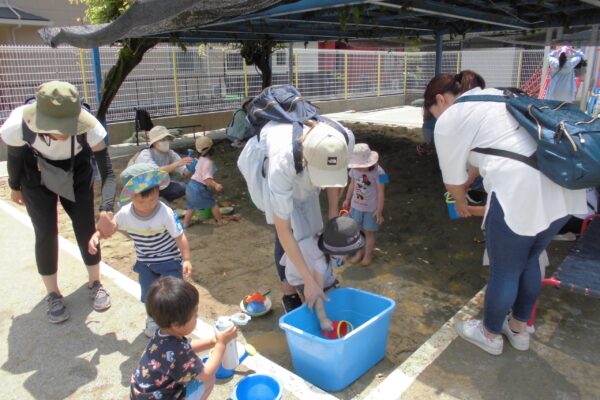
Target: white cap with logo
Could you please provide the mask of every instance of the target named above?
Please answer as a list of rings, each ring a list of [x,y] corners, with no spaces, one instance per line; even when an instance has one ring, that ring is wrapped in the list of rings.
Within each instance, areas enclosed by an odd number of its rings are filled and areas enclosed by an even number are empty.
[[[326,123],[318,123],[315,127],[311,129],[303,142],[303,155],[307,162],[307,167],[310,179],[313,185],[320,187],[345,187],[347,184],[348,146],[344,135]]]

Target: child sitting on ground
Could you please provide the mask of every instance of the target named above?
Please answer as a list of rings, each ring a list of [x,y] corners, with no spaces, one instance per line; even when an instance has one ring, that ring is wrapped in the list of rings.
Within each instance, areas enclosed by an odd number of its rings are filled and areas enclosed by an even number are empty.
[[[210,186],[217,192],[222,192],[223,186],[213,179],[213,175],[217,171],[211,158],[214,151],[213,146],[213,141],[209,137],[201,136],[195,141],[196,148],[200,155],[194,172],[186,188],[186,212],[184,220],[184,227],[187,228],[190,223],[193,211],[210,208],[213,216],[219,226],[229,222],[223,218],[216,200],[209,189]]]
[[[130,395],[131,399],[186,399],[186,386],[194,379],[202,382],[200,389],[193,392],[202,400],[207,399],[215,384],[215,374],[221,363],[227,343],[237,337],[237,331],[234,325],[222,332],[217,332],[215,338],[204,340],[189,340],[185,337],[190,335],[196,327],[199,297],[198,291],[193,285],[178,278],[168,276],[159,278],[150,286],[146,300],[146,310],[157,323],[160,328],[149,342],[131,379]],[[213,348],[205,365],[195,353]]]
[[[368,266],[372,262],[376,233],[383,223],[384,195],[384,185],[390,182],[384,170],[377,164],[378,158],[378,153],[370,150],[369,146],[363,142],[355,145],[351,159],[348,165],[350,169],[349,175],[351,179],[343,206],[344,210],[350,208],[350,216],[356,221],[366,237],[365,251],[360,251],[350,259],[351,263],[360,263],[364,266]]]
[[[134,243],[136,254],[136,261],[133,270],[139,274],[139,280],[141,288],[141,301],[145,302],[148,289],[155,280],[162,276],[174,276],[180,278],[188,278],[192,270],[189,245],[178,217],[171,208],[159,201],[159,191],[169,185],[169,175],[150,163],[138,163],[128,167],[121,173],[121,179],[124,184],[119,200],[121,208],[114,216],[113,221],[114,231],[119,230],[125,231]],[[147,316],[144,333],[148,337],[152,337],[158,328],[151,316]],[[97,251],[100,233],[96,232],[89,241],[89,252],[94,255]]]
[[[356,222],[351,217],[336,217],[328,222],[322,234],[308,237],[299,241],[298,244],[303,257],[310,272],[317,283],[325,291],[335,288],[339,283],[334,276],[332,266],[339,266],[343,262],[343,258],[360,250],[365,245],[365,240]],[[280,263],[285,266],[286,281],[295,288],[299,295],[303,298],[304,281],[296,267],[285,253]],[[321,329],[330,332],[333,328],[332,322],[328,319],[324,309],[323,301],[319,298],[315,304],[315,308]]]

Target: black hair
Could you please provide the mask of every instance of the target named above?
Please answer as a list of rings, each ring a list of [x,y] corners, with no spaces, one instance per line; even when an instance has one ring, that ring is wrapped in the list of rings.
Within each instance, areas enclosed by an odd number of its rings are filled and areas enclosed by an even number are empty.
[[[156,190],[160,190],[158,186],[154,186],[154,187],[149,188],[139,193],[143,199],[149,196]]]
[[[185,325],[193,316],[194,312],[196,312],[199,300],[199,294],[196,288],[191,284],[179,278],[170,276],[163,276],[152,283],[148,291],[145,302],[147,312],[154,320],[160,328],[168,328],[175,324],[181,326]]]
[[[559,59],[559,69],[563,67],[567,60],[567,56],[565,52],[561,52],[558,59]]]
[[[214,154],[214,146],[211,146],[211,147],[208,151],[201,155],[204,157],[212,157]]]

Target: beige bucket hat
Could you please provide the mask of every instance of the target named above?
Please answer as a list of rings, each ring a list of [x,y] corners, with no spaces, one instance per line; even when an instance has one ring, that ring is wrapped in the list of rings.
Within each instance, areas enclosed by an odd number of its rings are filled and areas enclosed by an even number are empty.
[[[172,138],[173,140],[174,136],[170,134],[169,130],[166,127],[158,125],[152,128],[148,133],[149,144],[150,146],[156,142],[160,141],[166,137]]]

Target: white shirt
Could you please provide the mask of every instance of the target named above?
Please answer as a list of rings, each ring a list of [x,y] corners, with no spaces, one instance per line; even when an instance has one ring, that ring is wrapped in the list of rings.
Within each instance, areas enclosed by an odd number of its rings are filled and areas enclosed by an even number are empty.
[[[137,214],[134,209],[131,202],[121,208],[115,215],[115,221],[119,230],[125,231],[134,242],[137,260],[141,262],[152,263],[169,262],[181,257],[181,255],[176,243],[175,239],[183,234],[183,227],[178,217],[171,208],[159,201],[155,210],[150,216],[142,217]]]
[[[466,102],[453,105],[443,113],[437,121],[434,133],[435,143],[444,183],[452,185],[463,185],[467,179],[466,164],[479,168],[486,192],[494,193],[503,209],[507,225],[518,235],[533,236],[546,229],[554,221],[569,214],[578,214],[586,212],[585,190],[569,190],[554,183],[539,171],[521,162],[507,158],[471,152],[475,147],[502,149],[529,156],[535,152],[536,143],[509,113],[504,103],[488,102]],[[502,95],[501,90],[476,88],[462,94],[465,96],[482,94]]]
[[[23,118],[23,109],[24,105],[13,110],[8,118],[0,128],[0,135],[3,141],[8,145],[17,147],[26,145],[28,143],[23,140],[22,124]],[[44,158],[51,160],[65,160],[71,158],[71,140],[62,141],[58,140],[51,140],[49,146],[40,138],[37,136],[32,145]],[[88,133],[86,139],[91,148],[103,141],[107,134],[106,130],[98,120],[96,124]],[[75,142],[75,156],[83,149],[76,139]],[[83,112],[88,112],[84,109]]]
[[[313,185],[310,180],[307,169],[297,174],[294,165],[292,145],[292,125],[270,121],[262,129],[260,135],[260,141],[264,143],[268,159],[267,178],[269,193],[265,197],[265,211],[267,223],[274,224],[272,213],[283,220],[290,220],[294,236],[298,241],[322,231],[323,223],[319,200],[320,188]],[[354,144],[354,135],[350,130],[346,129],[349,141],[348,148],[350,158]],[[304,125],[304,133],[310,128]]]
[[[314,235],[303,239],[298,242],[299,247],[305,261],[310,271],[315,271],[323,276],[323,289],[329,287],[335,282],[335,278],[333,274],[333,268],[326,261],[325,254],[318,248],[318,236]],[[285,267],[286,281],[293,286],[305,285],[302,277],[290,259],[289,259],[285,253],[279,263]]]

